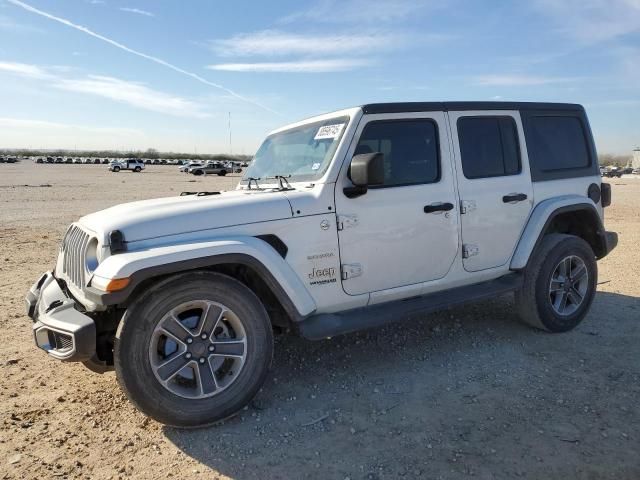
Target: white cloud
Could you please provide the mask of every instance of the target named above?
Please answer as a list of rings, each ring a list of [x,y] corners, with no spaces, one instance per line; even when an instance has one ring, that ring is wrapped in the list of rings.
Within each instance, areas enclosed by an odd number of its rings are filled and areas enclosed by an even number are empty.
[[[399,35],[385,33],[312,35],[288,33],[275,30],[264,30],[252,33],[239,34],[227,39],[216,40],[212,42],[212,47],[217,54],[224,57],[237,56],[241,57],[254,56],[268,56],[311,55],[316,56],[342,54],[355,52],[362,53],[374,51],[388,50],[398,46],[404,42],[405,38]]]
[[[121,135],[125,134],[132,135],[138,135],[143,133],[139,130],[126,128],[112,127],[98,127],[83,125],[77,125],[41,120],[12,118],[6,117],[0,117],[0,127],[6,128],[25,129],[43,129],[85,131],[85,132]]]
[[[46,71],[39,67],[35,65],[26,64],[11,62],[0,62],[0,71],[2,71],[20,75],[26,77],[42,79],[50,77]]]
[[[11,18],[0,14],[0,30],[7,31],[13,33],[24,34],[28,34],[43,33],[43,30],[34,26],[20,23],[17,22]]]
[[[232,63],[216,64],[207,66],[208,69],[224,71],[247,72],[277,72],[300,73],[310,73],[331,72],[346,71],[365,66],[370,65],[371,61],[352,59],[330,59],[328,60],[306,60],[282,62],[240,63]]]
[[[68,91],[96,95],[139,108],[156,112],[178,116],[201,118],[209,118],[210,114],[203,112],[197,104],[189,100],[152,89],[142,84],[127,81],[111,77],[90,75],[82,79],[60,79],[54,87]]]
[[[560,31],[585,44],[591,44],[613,39],[629,34],[640,32],[640,0],[534,0],[533,5],[545,15],[551,17],[558,25]]]
[[[294,13],[283,18],[280,23],[295,23],[303,20],[326,23],[387,23],[402,20],[423,10],[439,8],[449,2],[445,0],[321,0],[307,9]]]
[[[79,78],[70,78],[59,73],[68,71],[65,67],[51,67],[47,69],[34,65],[6,62],[0,62],[0,70],[9,73],[33,79],[46,80],[47,86],[67,91],[98,96],[129,105],[138,108],[175,116],[199,118],[210,117],[209,113],[203,111],[200,105],[188,99],[151,89],[143,84],[106,76],[90,75]]]
[[[81,149],[95,149],[99,148],[120,149],[125,145],[137,145],[141,147],[145,145],[153,144],[144,131],[133,128],[94,126],[85,124],[80,125],[46,120],[0,117],[0,146],[7,148],[62,148],[66,149],[72,146]]]
[[[121,12],[122,11],[136,14],[151,17],[155,17],[155,14],[151,13],[151,12],[131,7],[120,7]]]
[[[6,0],[6,1],[27,11],[38,15],[70,27],[109,44],[119,49],[158,64],[195,80],[206,85],[225,91],[236,98],[248,103],[250,103],[275,114],[276,112],[258,102],[243,96],[217,83],[211,82],[196,74],[183,69],[175,65],[157,57],[149,55],[129,47],[112,39],[97,33],[88,28],[74,23],[64,18],[59,17],[38,9],[26,3],[19,0]]]
[[[487,86],[536,86],[552,84],[569,83],[579,80],[578,78],[560,77],[551,77],[530,75],[510,74],[493,74],[491,75],[483,75],[475,77],[473,81],[474,85]]]

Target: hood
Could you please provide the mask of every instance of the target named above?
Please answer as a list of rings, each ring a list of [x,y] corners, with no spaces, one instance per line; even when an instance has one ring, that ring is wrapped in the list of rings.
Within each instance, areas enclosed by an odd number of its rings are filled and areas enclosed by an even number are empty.
[[[82,217],[79,223],[93,232],[106,244],[109,233],[114,230],[121,230],[126,242],[133,242],[158,237],[252,223],[268,221],[293,217],[290,203],[282,193],[274,191],[250,192],[238,190],[205,196],[192,195],[154,199],[122,204]]]

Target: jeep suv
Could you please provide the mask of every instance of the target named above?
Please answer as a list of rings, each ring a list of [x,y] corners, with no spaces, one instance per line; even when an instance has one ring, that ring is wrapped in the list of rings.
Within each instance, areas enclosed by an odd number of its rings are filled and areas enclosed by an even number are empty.
[[[123,204],[83,217],[69,227],[62,241],[55,268],[40,277],[25,297],[36,345],[58,360],[80,361],[95,371],[115,370],[117,379],[130,400],[146,414],[165,424],[190,427],[209,424],[233,415],[253,397],[263,383],[273,357],[273,328],[287,329],[308,339],[321,339],[406,319],[413,312],[427,312],[510,293],[515,294],[516,317],[547,332],[569,332],[585,318],[596,293],[597,261],[616,247],[617,235],[603,227],[603,210],[611,201],[610,185],[601,182],[595,147],[584,108],[573,104],[449,102],[372,104],[318,116],[275,130],[265,139],[235,191],[199,193]]]
[[[145,167],[143,160],[133,159],[128,159],[126,160],[115,160],[110,163],[108,169],[113,172],[117,173],[121,170],[129,170],[137,173],[142,171]]]

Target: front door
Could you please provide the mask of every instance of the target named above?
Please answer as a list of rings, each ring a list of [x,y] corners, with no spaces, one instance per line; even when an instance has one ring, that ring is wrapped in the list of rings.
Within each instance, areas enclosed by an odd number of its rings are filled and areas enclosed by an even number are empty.
[[[400,118],[393,114],[367,115],[361,120],[348,159],[357,154],[380,152],[384,154],[385,176],[383,185],[369,188],[366,194],[355,198],[345,197],[341,186],[336,188],[336,211],[338,215],[340,255],[343,266],[343,288],[346,293],[356,295],[411,285],[444,277],[450,269],[458,249],[458,235],[457,200],[445,117],[443,112],[426,113],[422,112]]]
[[[510,259],[528,218],[533,202],[533,192],[520,115],[514,111],[493,111],[489,112],[448,112],[450,121],[456,159],[457,178],[461,204],[461,217],[463,252],[463,265],[466,271],[478,271],[505,265]]]

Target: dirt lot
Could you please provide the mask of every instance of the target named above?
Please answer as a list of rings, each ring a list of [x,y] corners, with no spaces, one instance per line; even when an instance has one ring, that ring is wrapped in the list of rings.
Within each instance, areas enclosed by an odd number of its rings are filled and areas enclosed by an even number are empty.
[[[613,254],[600,262],[600,289],[589,317],[573,332],[555,336],[531,330],[514,321],[512,298],[502,298],[363,333],[315,343],[288,336],[278,337],[273,369],[261,393],[241,415],[221,426],[187,432],[164,427],[136,412],[118,388],[113,374],[97,375],[76,364],[60,364],[34,347],[29,319],[24,315],[23,294],[42,272],[51,267],[65,226],[85,213],[130,200],[175,194],[181,191],[231,189],[237,178],[196,178],[177,173],[177,167],[150,167],[142,174],[110,174],[103,165],[0,165],[0,375],[0,479],[9,478],[308,478],[337,479],[454,478],[640,478],[640,254],[640,178],[612,179],[614,204],[606,213],[607,227],[620,233],[620,244]]]

